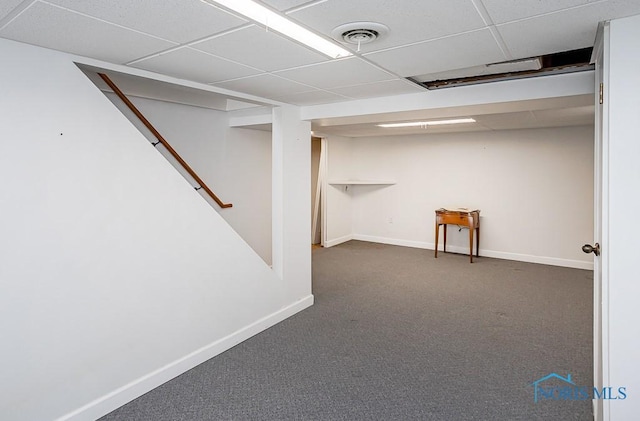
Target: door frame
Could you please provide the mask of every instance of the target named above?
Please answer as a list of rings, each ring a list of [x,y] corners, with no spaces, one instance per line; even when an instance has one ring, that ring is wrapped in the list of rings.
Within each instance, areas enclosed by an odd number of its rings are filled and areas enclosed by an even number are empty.
[[[319,227],[320,231],[320,245],[324,247],[325,242],[326,222],[326,206],[325,201],[326,189],[327,159],[326,148],[327,142],[325,137],[312,135],[312,141],[317,138],[320,142],[320,150],[318,168],[318,173],[316,185],[311,188],[316,190],[315,199],[313,204],[312,225],[312,232],[311,234],[312,244],[315,244],[315,234]]]
[[[594,387],[601,391],[605,384],[609,384],[609,329],[609,307],[608,246],[609,219],[608,210],[609,197],[608,186],[608,147],[609,143],[608,126],[609,100],[608,96],[609,74],[609,49],[607,45],[609,40],[609,22],[600,22],[598,29],[591,62],[595,64],[595,110],[594,133],[594,243],[600,244],[600,256],[594,256],[593,289],[593,372]],[[608,400],[593,399],[593,412],[595,421],[610,421],[610,405]]]

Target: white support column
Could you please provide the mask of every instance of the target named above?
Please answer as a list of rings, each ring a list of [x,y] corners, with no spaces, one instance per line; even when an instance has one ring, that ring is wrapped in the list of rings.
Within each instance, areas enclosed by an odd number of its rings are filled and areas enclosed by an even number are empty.
[[[295,300],[311,295],[311,245],[309,235],[311,224],[310,216],[311,196],[311,131],[310,122],[300,120],[300,108],[291,106],[275,108],[273,112],[272,165],[273,241],[273,270],[284,282],[288,297]]]

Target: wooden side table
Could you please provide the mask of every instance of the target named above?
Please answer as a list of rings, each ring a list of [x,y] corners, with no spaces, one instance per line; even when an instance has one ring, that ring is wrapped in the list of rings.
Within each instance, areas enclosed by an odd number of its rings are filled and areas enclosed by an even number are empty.
[[[470,263],[473,263],[473,243],[474,231],[476,231],[476,256],[479,256],[480,221],[479,215],[481,210],[471,210],[463,208],[453,209],[448,209],[442,208],[435,211],[435,258],[437,258],[438,249],[439,229],[440,225],[444,225],[444,246],[443,251],[446,251],[447,225],[452,224],[469,228],[469,245],[470,249],[469,253],[470,259]]]

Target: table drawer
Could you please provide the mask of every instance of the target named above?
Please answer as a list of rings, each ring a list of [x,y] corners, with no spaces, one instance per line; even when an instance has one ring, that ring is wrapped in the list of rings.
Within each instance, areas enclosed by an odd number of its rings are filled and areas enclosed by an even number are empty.
[[[442,213],[438,215],[439,223],[444,224],[451,224],[467,226],[471,224],[473,219],[471,215],[462,215],[458,213]]]

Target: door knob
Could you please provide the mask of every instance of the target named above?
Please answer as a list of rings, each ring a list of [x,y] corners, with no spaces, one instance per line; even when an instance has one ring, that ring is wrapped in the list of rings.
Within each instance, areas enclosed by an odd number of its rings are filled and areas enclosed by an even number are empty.
[[[595,245],[593,246],[586,244],[582,246],[582,251],[585,253],[593,253],[597,256],[601,255],[600,254],[600,247],[599,243],[595,243]]]

